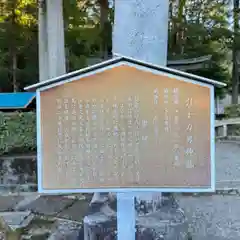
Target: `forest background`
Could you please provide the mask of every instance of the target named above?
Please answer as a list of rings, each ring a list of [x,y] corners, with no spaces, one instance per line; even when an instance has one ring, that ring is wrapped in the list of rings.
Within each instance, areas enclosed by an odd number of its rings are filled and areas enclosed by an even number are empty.
[[[208,77],[228,84],[228,88],[224,90],[218,90],[217,93],[221,98],[228,91],[232,96],[232,103],[237,103],[239,91],[239,82],[240,30],[239,26],[240,14],[239,0],[170,0],[169,19],[168,60],[172,60],[199,57],[207,55],[212,55],[210,66],[193,72],[198,75]],[[14,92],[23,91],[24,87],[39,81],[38,58],[38,5],[37,0],[0,0],[0,92]],[[111,57],[112,35],[112,27],[114,23],[114,2],[106,0],[63,0],[64,8],[65,46],[66,56],[67,72],[82,68],[90,64],[96,58],[100,58],[105,59]]]

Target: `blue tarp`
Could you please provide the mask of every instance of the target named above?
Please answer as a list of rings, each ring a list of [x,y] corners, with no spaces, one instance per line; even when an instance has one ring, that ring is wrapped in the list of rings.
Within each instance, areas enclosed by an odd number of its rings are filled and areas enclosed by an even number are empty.
[[[17,93],[0,93],[0,109],[20,109],[27,108],[29,104],[33,101],[36,95],[35,92],[19,92]]]

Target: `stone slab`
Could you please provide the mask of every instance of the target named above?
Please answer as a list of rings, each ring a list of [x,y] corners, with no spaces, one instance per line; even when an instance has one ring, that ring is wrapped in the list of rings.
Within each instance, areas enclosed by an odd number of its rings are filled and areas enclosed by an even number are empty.
[[[0,184],[4,185],[8,185],[8,184],[12,185],[16,184],[16,186],[19,185],[18,188],[21,185],[36,184],[36,156],[34,155],[30,155],[25,156],[24,155],[20,156],[8,156],[10,157],[2,156],[0,157],[2,170],[1,175]]]
[[[63,210],[73,204],[75,200],[73,199],[69,199],[62,196],[41,196],[31,203],[19,208],[19,210],[29,210],[35,213],[50,216],[54,216],[56,215]]]
[[[17,211],[22,208],[22,209],[26,206],[37,200],[40,196],[41,195],[35,194],[31,194],[33,195],[24,196],[23,200],[22,200],[16,204],[14,210]]]
[[[84,200],[79,200],[74,203],[69,207],[65,209],[61,212],[58,215],[59,218],[64,218],[70,220],[77,221],[81,222],[86,215],[87,215],[89,208],[89,202]]]
[[[4,212],[0,213],[0,220],[1,218],[5,225],[14,230],[20,228],[22,228],[28,226],[31,221],[33,220],[34,216],[30,211],[25,211],[27,212]]]
[[[84,240],[99,239],[113,239],[115,240],[115,234],[117,230],[117,219],[108,217],[102,213],[100,212],[90,215],[89,215],[84,218]]]
[[[167,206],[161,208],[157,211],[147,215],[138,217],[137,220],[137,224],[136,228],[141,232],[139,239],[145,239],[142,237],[146,237],[146,234],[152,236],[154,240],[155,239],[161,239],[162,235],[164,240],[174,240],[176,239],[181,240],[185,240],[187,236],[188,232],[188,222],[186,218],[182,209]]]
[[[78,240],[79,233],[82,227],[82,225],[80,224],[65,220],[58,220],[57,223],[53,229],[51,234],[48,238],[48,240]]]
[[[25,198],[22,196],[0,196],[0,212],[10,211],[14,209],[17,204]]]

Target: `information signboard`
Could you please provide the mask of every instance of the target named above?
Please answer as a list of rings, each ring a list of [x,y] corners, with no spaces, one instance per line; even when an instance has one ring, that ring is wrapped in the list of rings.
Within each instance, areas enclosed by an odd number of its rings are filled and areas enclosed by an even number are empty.
[[[39,183],[40,191],[45,192],[134,191],[134,189],[138,191],[211,191],[214,186],[214,134],[213,124],[214,96],[213,86],[175,75],[157,71],[137,68],[129,65],[120,65],[98,72],[84,75],[71,81],[43,88],[37,95],[39,105],[38,120],[38,125],[40,133],[38,137],[38,151]]]

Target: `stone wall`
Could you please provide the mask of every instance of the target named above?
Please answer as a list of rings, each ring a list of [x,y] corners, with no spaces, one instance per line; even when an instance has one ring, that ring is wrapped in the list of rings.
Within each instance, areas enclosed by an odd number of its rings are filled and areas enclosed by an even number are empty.
[[[41,196],[35,193],[30,194],[28,193],[37,191],[37,164],[35,152],[30,154],[1,156],[0,159],[0,194],[7,197],[2,196],[0,214],[0,219],[2,214],[2,219],[7,214],[11,219],[15,219],[17,214],[32,214],[31,218],[35,219],[39,215],[44,216],[53,215],[58,217],[56,218],[70,219],[77,223],[77,227],[74,231],[75,236],[71,239],[83,239],[83,235],[82,222],[84,216],[90,219],[100,216],[101,222],[96,221],[87,227],[90,235],[88,239],[92,240],[101,239],[116,239],[117,229],[116,219],[117,211],[115,198],[109,198],[96,209],[88,206],[91,198],[84,200],[80,200],[80,198],[69,199],[62,196]],[[179,235],[179,232],[187,233],[187,226],[186,219],[181,219],[173,231],[170,223],[175,221],[178,217],[178,207],[171,196],[164,196],[159,199],[157,195],[149,200],[149,195],[145,193],[144,197],[139,195],[135,202],[135,206],[139,216],[136,223],[136,240],[149,239],[158,239],[162,234],[169,237],[165,239],[175,239],[176,234]],[[63,225],[57,224],[56,232],[53,224],[46,232],[51,240],[59,239],[59,233],[61,236]],[[17,193],[18,201],[10,204],[10,193]],[[69,236],[71,231],[69,223],[64,220],[64,225],[68,226],[66,231]],[[22,192],[28,192],[25,197],[21,197]],[[84,208],[84,214],[81,212]],[[156,223],[159,223],[156,227]]]
[[[27,192],[36,191],[37,181],[37,173],[36,158],[36,154],[32,153],[32,154],[19,155],[15,155],[1,156],[0,159],[0,193],[7,192]]]

